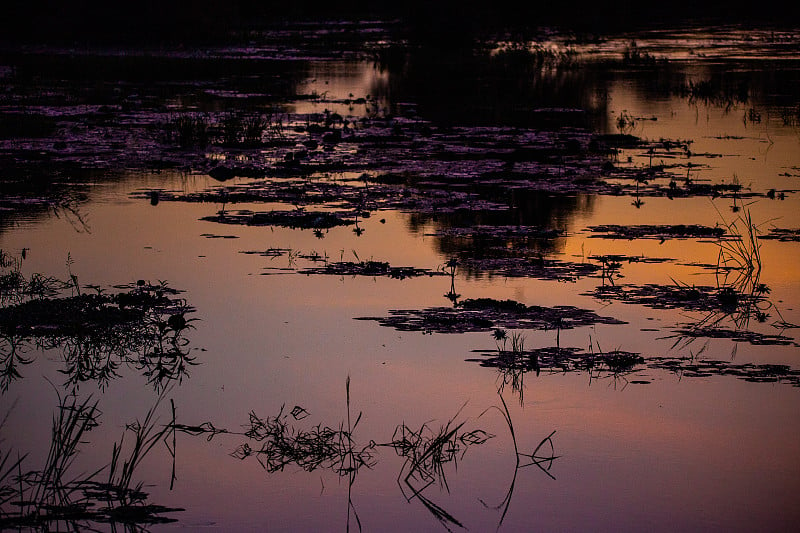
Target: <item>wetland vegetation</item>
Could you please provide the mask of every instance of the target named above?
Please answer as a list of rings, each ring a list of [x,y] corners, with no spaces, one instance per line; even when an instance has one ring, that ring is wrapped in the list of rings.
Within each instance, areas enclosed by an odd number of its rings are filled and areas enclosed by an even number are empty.
[[[800,29],[764,13],[741,25],[742,6],[732,5],[726,20],[703,8],[688,19],[675,13],[687,2],[644,9],[627,2],[586,6],[584,22],[555,7],[506,15],[477,3],[363,14],[366,3],[285,5],[272,14],[250,2],[235,2],[226,13],[204,2],[189,13],[146,2],[133,16],[141,31],[130,33],[119,8],[99,6],[79,21],[71,11],[30,26],[40,3],[16,7],[28,18],[0,40],[0,393],[0,530],[224,528],[242,530],[785,530],[798,520],[800,328],[800,210]]]

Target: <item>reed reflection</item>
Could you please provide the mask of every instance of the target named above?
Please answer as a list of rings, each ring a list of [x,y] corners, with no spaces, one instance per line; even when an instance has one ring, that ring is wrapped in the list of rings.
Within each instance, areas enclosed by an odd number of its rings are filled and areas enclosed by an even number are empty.
[[[115,443],[109,460],[90,473],[78,472],[74,464],[80,452],[85,450],[91,431],[101,423],[101,412],[91,395],[81,399],[74,390],[62,396],[57,390],[58,401],[52,421],[50,449],[41,468],[29,468],[28,453],[8,448],[1,442],[4,449],[0,451],[0,528],[27,530],[79,530],[92,529],[102,524],[113,529],[120,527],[127,531],[145,531],[147,526],[177,521],[171,514],[182,510],[152,503],[143,489],[145,482],[136,480],[137,470],[143,459],[174,430],[174,403],[172,424],[160,425],[156,414],[166,395],[166,389],[142,419],[129,424],[124,435]],[[125,445],[125,434],[133,434],[133,443]],[[170,453],[174,462],[174,441]]]
[[[65,388],[76,389],[84,382],[95,382],[103,389],[112,380],[120,377],[120,366],[124,365],[142,373],[156,390],[163,390],[172,382],[181,382],[195,361],[185,333],[193,328],[194,319],[187,316],[194,311],[166,282],[150,283],[143,280],[114,287],[117,293],[95,286],[82,286],[67,264],[69,281],[34,273],[26,275],[23,269],[23,258],[0,252],[0,364],[0,382],[4,393],[12,382],[22,377],[21,367],[33,361],[27,354],[30,348],[38,350],[59,350],[65,367],[60,372],[66,376]]]
[[[462,463],[461,470],[465,470],[464,459],[469,449],[485,444],[496,436],[482,427],[470,429],[461,414],[463,407],[449,420],[437,427],[433,421],[424,423],[417,428],[403,423],[396,426],[390,441],[383,442],[372,439],[365,445],[358,444],[354,434],[363,414],[359,412],[354,421],[351,411],[350,380],[349,376],[346,382],[346,417],[334,426],[319,424],[305,430],[297,424],[311,415],[304,407],[296,406],[288,412],[283,405],[276,416],[261,417],[252,411],[243,431],[216,428],[210,421],[197,425],[173,424],[173,430],[195,436],[204,436],[209,441],[219,435],[239,435],[248,439],[229,454],[239,460],[255,459],[268,473],[279,472],[290,466],[296,466],[305,471],[328,470],[348,481],[348,514],[346,529],[350,530],[351,515],[360,531],[361,524],[352,495],[357,475],[363,468],[372,469],[378,466],[380,448],[390,448],[404,461],[396,478],[400,492],[407,502],[418,502],[446,529],[466,527],[459,519],[437,503],[433,488],[449,493],[448,476],[458,471],[457,464]],[[489,407],[481,413],[478,420],[495,410],[501,413],[512,440],[516,462],[513,478],[500,506],[493,508],[501,512],[497,528],[501,526],[510,505],[517,473],[522,468],[535,465],[549,477],[555,479],[550,471],[556,458],[553,440],[554,431],[546,437],[528,454],[519,451],[511,415],[501,393],[502,407]]]

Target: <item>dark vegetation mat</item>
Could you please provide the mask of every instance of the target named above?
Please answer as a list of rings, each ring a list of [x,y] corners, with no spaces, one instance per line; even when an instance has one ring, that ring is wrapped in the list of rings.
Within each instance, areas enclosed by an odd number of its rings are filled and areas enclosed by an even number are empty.
[[[759,239],[770,240],[777,240],[783,242],[800,242],[800,229],[778,228],[771,228],[767,234],[759,235]]]
[[[356,320],[373,320],[386,327],[391,327],[401,331],[420,331],[424,333],[457,333],[489,331],[498,328],[552,330],[568,329],[596,324],[625,324],[625,322],[609,317],[600,316],[592,311],[569,306],[544,307],[530,306],[511,300],[496,300],[488,298],[462,300],[453,307],[436,307],[419,310],[391,310],[389,317],[360,317]]]
[[[307,212],[302,210],[257,212],[242,210],[238,211],[221,213],[216,215],[204,217],[201,220],[233,225],[262,226],[275,226],[296,229],[329,229],[334,227],[355,224],[354,220],[349,219],[349,213],[316,212]]]
[[[680,376],[689,378],[694,377],[731,376],[750,382],[777,383],[786,383],[796,387],[800,387],[800,370],[794,369],[786,365],[764,364],[755,364],[749,363],[739,364],[728,361],[718,361],[714,360],[660,357],[652,357],[647,359],[648,367],[667,370]]]
[[[695,311],[712,312],[725,311],[732,312],[736,310],[738,306],[748,301],[758,300],[758,297],[743,294],[730,287],[692,286],[675,283],[670,285],[651,284],[639,285],[625,284],[597,286],[594,291],[583,295],[591,296],[603,301],[618,301],[629,304],[641,305],[656,309],[681,309]]]
[[[659,239],[663,241],[669,239],[704,238],[722,238],[727,231],[722,227],[710,227],[698,225],[682,225],[633,225],[629,226],[611,225],[590,226],[586,229],[595,234],[590,236],[594,238],[619,239]]]
[[[428,235],[439,237],[453,237],[468,238],[473,240],[480,239],[518,239],[522,238],[553,239],[559,237],[565,236],[565,232],[561,230],[522,225],[488,225],[478,224],[471,227],[454,227],[440,228]]]
[[[386,208],[428,212],[451,212],[461,209],[505,209],[516,207],[512,197],[525,190],[562,194],[592,194],[683,197],[702,196],[741,198],[776,195],[749,190],[736,183],[710,183],[691,173],[717,154],[692,153],[690,140],[670,139],[649,140],[632,134],[628,127],[642,117],[626,117],[618,125],[619,133],[596,133],[608,110],[602,94],[609,92],[607,70],[613,66],[643,73],[666,70],[667,79],[653,85],[655,92],[720,106],[749,104],[752,91],[733,80],[696,82],[632,45],[616,59],[558,51],[509,46],[498,50],[479,44],[454,58],[450,49],[435,59],[397,32],[397,23],[338,24],[316,35],[325,24],[293,24],[255,34],[255,44],[203,48],[203,54],[177,47],[143,50],[44,47],[0,49],[6,91],[0,97],[0,183],[28,183],[26,176],[65,176],[93,170],[107,175],[130,170],[159,172],[165,169],[206,174],[223,183],[235,177],[268,181],[228,191],[229,202],[278,201],[300,205],[343,202],[339,209],[365,211]],[[374,62],[381,71],[391,73],[391,89],[377,82],[368,94],[330,96],[305,89],[309,61],[343,59]],[[371,190],[319,183],[303,189],[279,181],[341,172],[369,174]],[[5,209],[25,211],[30,203],[57,204],[56,177],[45,190],[24,186],[18,195],[4,197]],[[153,190],[142,193],[150,200],[215,201],[215,191],[195,196]],[[321,112],[294,112],[292,106],[312,101]],[[646,165],[623,161],[620,152],[649,161]],[[508,84],[522,72],[530,74],[530,83]]]
[[[67,378],[66,385],[76,387],[82,382],[96,381],[102,388],[119,375],[120,366],[124,365],[142,372],[154,387],[161,389],[173,381],[180,381],[195,362],[183,333],[193,327],[189,316],[194,310],[165,283],[151,284],[144,281],[114,287],[119,292],[107,292],[97,287],[90,287],[95,293],[82,293],[75,277],[70,284],[35,274],[28,277],[13,269],[3,273],[0,279],[0,384],[5,392],[12,381],[22,378],[21,367],[32,361],[26,354],[29,345],[41,349],[59,349],[65,366],[61,371]]]
[[[479,359],[475,358],[466,360],[470,362],[476,362],[485,367],[494,368],[503,371],[515,371],[534,372],[538,375],[543,371],[547,373],[577,371],[581,370],[603,372],[623,372],[632,370],[641,365],[645,360],[639,354],[617,350],[605,353],[588,353],[579,348],[559,347],[545,347],[536,349],[516,351],[508,350],[478,350],[474,352],[483,356]]]
[[[678,339],[686,343],[693,338],[728,339],[734,342],[745,342],[754,345],[787,346],[800,347],[800,344],[794,338],[786,336],[782,334],[767,334],[747,329],[737,329],[725,328],[714,325],[700,325],[690,324],[685,327],[675,330],[673,337]]]
[[[314,275],[364,276],[375,277],[388,277],[394,279],[403,279],[421,276],[442,276],[446,275],[443,271],[406,267],[391,266],[388,262],[375,261],[369,260],[370,261],[350,262],[346,261],[325,263],[323,266],[306,268],[299,270],[299,274]]]
[[[517,392],[523,381],[523,374],[534,373],[534,375],[571,372],[587,372],[594,378],[613,376],[625,376],[629,382],[643,384],[650,382],[637,376],[649,369],[665,370],[684,378],[698,378],[720,376],[729,376],[750,382],[783,383],[800,388],[800,370],[791,368],[787,365],[743,363],[705,359],[694,357],[641,356],[640,354],[618,350],[603,352],[586,351],[579,348],[555,347],[544,347],[527,350],[474,350],[481,358],[470,358],[465,361],[479,363],[482,367],[493,368],[502,374],[503,385],[517,385]]]
[[[538,257],[473,258],[465,257],[459,260],[459,264],[467,274],[468,277],[493,277],[497,276],[504,277],[524,277],[545,280],[553,280],[569,282],[598,273],[602,267],[592,263],[577,263],[544,258]]]

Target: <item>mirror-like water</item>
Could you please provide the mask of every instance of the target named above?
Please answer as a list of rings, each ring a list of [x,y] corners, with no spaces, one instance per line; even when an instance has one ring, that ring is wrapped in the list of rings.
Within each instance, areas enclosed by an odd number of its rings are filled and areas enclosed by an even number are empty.
[[[698,28],[586,38],[550,32],[531,40],[482,42],[473,49],[433,49],[392,36],[392,25],[373,24],[341,40],[341,26],[301,26],[252,35],[248,44],[199,50],[11,48],[2,52],[0,111],[0,386],[0,527],[34,529],[67,527],[252,530],[787,530],[799,519],[800,423],[799,299],[800,59],[797,31]]]

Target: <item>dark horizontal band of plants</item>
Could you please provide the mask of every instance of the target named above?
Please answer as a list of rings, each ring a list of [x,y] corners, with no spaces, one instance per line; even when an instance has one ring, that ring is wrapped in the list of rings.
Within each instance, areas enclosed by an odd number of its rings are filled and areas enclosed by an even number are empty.
[[[201,0],[190,2],[166,2],[151,0],[129,3],[86,0],[58,3],[41,0],[12,0],[6,3],[0,22],[1,39],[7,41],[128,41],[143,42],[181,40],[216,40],[231,30],[251,29],[261,24],[278,22],[282,20],[389,18],[403,20],[420,39],[444,41],[460,38],[485,30],[493,31],[500,27],[529,27],[553,25],[582,30],[599,31],[633,29],[630,25],[649,26],[680,22],[721,22],[796,24],[800,21],[800,8],[797,3],[769,0],[758,2],[735,0],[724,2],[696,2],[685,0],[658,3],[639,0],[612,0],[606,1],[574,0],[570,2],[496,0],[489,2],[481,0],[408,0],[404,2],[380,2],[373,0],[344,0],[337,2],[317,0],[295,0],[288,2],[245,0],[231,0],[223,3]]]

